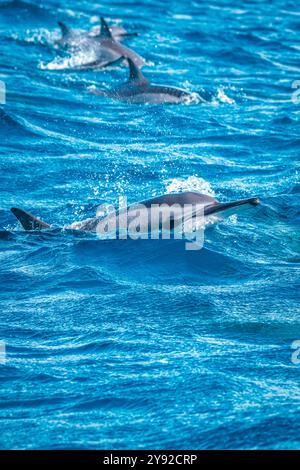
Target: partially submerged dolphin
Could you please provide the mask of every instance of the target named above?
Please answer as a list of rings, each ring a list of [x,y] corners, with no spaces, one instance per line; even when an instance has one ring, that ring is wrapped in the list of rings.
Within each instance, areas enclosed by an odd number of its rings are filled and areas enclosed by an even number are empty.
[[[115,64],[124,60],[124,56],[129,57],[137,67],[141,67],[145,64],[143,58],[134,51],[121,44],[112,33],[108,25],[105,20],[101,17],[101,29],[98,35],[83,34],[80,32],[72,30],[62,23],[59,23],[62,33],[62,37],[58,42],[59,45],[66,48],[76,55],[77,54],[86,59],[86,61],[81,59],[80,63],[76,64],[76,61],[72,60],[72,68],[82,70],[94,68],[100,68]]]
[[[66,49],[71,49],[76,48],[81,41],[85,41],[91,38],[101,38],[101,26],[92,28],[93,30],[87,31],[80,29],[73,29],[69,27],[64,23],[60,21],[57,21],[61,31],[61,38],[57,39],[55,42],[56,45]],[[138,36],[138,32],[127,32],[123,27],[119,26],[110,26],[109,30],[113,38],[118,41],[121,41],[129,37]]]
[[[177,87],[152,84],[144,76],[132,59],[128,55],[127,57],[130,71],[129,80],[122,84],[111,90],[102,90],[90,88],[90,92],[96,95],[109,97],[126,102],[138,104],[160,104],[165,103],[176,104],[190,102],[199,102],[201,99],[197,93],[191,93],[186,90]]]
[[[117,225],[120,225],[120,219],[126,215],[127,228],[137,216],[137,211],[139,211],[140,232],[145,232],[149,230],[152,218],[156,216],[158,210],[160,213],[159,224],[159,228],[172,230],[178,226],[183,222],[182,215],[182,209],[187,207],[192,209],[186,213],[188,221],[199,215],[205,217],[222,212],[226,210],[245,205],[249,205],[256,206],[259,202],[259,198],[253,198],[224,203],[219,202],[214,198],[200,193],[192,192],[182,192],[184,193],[168,194],[164,195],[136,204],[131,205],[116,212],[102,216],[98,216],[91,218],[65,226],[64,229],[77,230],[85,232],[99,232],[111,223],[113,216],[117,221]],[[36,230],[51,229],[51,225],[37,218],[31,214],[19,208],[11,208],[12,212],[20,222],[25,230]]]

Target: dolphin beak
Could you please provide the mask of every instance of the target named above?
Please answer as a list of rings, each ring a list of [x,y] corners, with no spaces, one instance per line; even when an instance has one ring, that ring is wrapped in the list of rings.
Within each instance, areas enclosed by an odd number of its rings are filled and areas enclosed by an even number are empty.
[[[245,199],[231,202],[227,203],[221,203],[213,204],[209,205],[204,208],[204,216],[209,215],[240,206],[247,205],[257,206],[260,202],[261,201],[257,198],[248,198],[250,199]]]

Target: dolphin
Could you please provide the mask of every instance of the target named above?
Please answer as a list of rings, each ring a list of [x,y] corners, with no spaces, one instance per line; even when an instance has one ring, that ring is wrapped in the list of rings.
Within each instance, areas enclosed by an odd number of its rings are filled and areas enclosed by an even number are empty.
[[[94,94],[100,96],[107,96],[122,101],[138,104],[158,104],[165,103],[176,104],[188,102],[199,102],[201,99],[197,93],[191,93],[186,90],[177,87],[152,84],[144,76],[132,59],[127,56],[130,71],[129,80],[113,89],[108,91],[91,88],[89,91]]]
[[[56,45],[66,49],[72,49],[76,48],[81,41],[86,40],[92,37],[96,38],[101,36],[101,26],[93,27],[90,31],[86,31],[81,29],[71,29],[64,23],[58,20],[58,24],[61,30],[61,38],[57,39],[55,42]],[[117,40],[117,41],[121,41],[129,37],[138,36],[138,32],[127,32],[123,27],[119,26],[110,26],[109,30],[113,38]]]
[[[74,54],[78,54],[85,57],[86,61],[81,62],[77,66],[72,59],[72,69],[84,70],[104,67],[118,63],[124,60],[124,56],[129,57],[137,67],[141,67],[145,64],[143,58],[134,51],[126,47],[117,40],[113,35],[109,27],[104,18],[101,18],[101,29],[98,35],[83,34],[79,31],[75,31],[69,28],[64,23],[58,22],[62,31],[62,37],[59,41],[59,45],[66,48]]]
[[[259,202],[258,198],[253,198],[238,200],[230,202],[220,203],[214,198],[207,195],[195,192],[183,192],[167,194],[125,207],[116,212],[101,216],[97,216],[67,225],[62,229],[77,230],[84,232],[98,232],[105,231],[105,227],[109,226],[114,216],[118,226],[120,225],[121,218],[126,215],[127,228],[137,216],[137,211],[139,212],[140,232],[146,232],[151,228],[150,224],[154,217],[159,214],[159,229],[165,229],[172,230],[179,226],[183,221],[182,216],[184,208],[188,207],[190,209],[185,214],[188,221],[199,215],[205,217],[231,209],[246,205],[256,206]],[[25,230],[38,230],[51,229],[52,225],[41,220],[20,208],[12,207],[11,211],[19,221]]]

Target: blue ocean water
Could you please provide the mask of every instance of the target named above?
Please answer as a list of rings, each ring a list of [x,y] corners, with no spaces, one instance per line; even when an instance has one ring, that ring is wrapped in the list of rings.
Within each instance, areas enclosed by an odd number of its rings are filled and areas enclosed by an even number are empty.
[[[178,2],[174,0],[114,1],[16,1],[0,1],[1,65],[0,78],[7,88],[6,104],[1,105],[0,278],[1,298],[0,339],[6,343],[6,362],[0,365],[1,448],[26,449],[96,448],[101,449],[159,448],[166,449],[299,449],[300,397],[300,365],[292,361],[292,342],[300,339],[299,308],[299,132],[300,100],[297,94],[300,79],[299,8],[298,1],[227,1],[221,0]],[[70,234],[65,232],[25,233],[9,211],[11,206],[20,206],[59,226],[94,215],[96,206],[104,201],[115,204],[121,194],[133,202],[164,193],[183,190],[199,190],[223,201],[259,195],[261,205],[235,213],[206,229],[204,249],[186,252],[183,240],[100,241],[90,234]],[[125,67],[83,72],[53,68],[59,57],[52,44],[59,36],[57,19],[77,28],[88,29],[98,24],[101,14],[111,23],[141,34],[126,44],[146,58],[145,75],[155,82],[184,87],[207,98],[207,104],[171,106],[135,106],[88,94],[88,86],[108,87],[125,81],[128,73]]]

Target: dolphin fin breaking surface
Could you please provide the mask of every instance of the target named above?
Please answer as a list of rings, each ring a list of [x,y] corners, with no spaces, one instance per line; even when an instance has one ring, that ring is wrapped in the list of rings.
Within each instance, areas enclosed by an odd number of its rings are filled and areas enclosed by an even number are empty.
[[[11,211],[19,221],[25,230],[36,230],[47,229],[51,227],[50,225],[46,223],[29,213],[21,209],[17,208],[11,208]]]
[[[131,58],[127,57],[123,57],[127,59],[129,66],[130,73],[129,77],[129,81],[132,82],[134,81],[136,85],[137,84],[145,85],[149,84],[149,80],[146,79],[139,68],[136,65]]]
[[[62,22],[60,21],[58,21],[58,24],[61,30],[62,36],[64,36],[68,35],[71,31],[71,29]]]
[[[108,25],[106,21],[105,21],[103,17],[101,17],[101,29],[100,33],[98,37],[107,38],[111,38],[113,37],[110,30]]]

